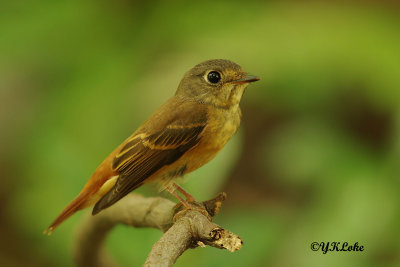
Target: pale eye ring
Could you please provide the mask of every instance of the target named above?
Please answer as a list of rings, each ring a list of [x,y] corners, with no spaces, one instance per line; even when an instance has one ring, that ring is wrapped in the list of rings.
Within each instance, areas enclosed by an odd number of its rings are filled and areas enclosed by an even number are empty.
[[[218,83],[221,79],[221,74],[219,72],[215,71],[210,71],[207,75],[207,81],[213,84],[214,84]]]

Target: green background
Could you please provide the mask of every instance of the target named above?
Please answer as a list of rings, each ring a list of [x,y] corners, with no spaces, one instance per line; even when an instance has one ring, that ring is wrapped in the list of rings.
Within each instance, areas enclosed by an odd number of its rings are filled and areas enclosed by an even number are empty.
[[[399,193],[400,145],[400,5],[393,1],[213,1],[76,1],[3,1],[0,5],[0,176],[0,266],[73,266],[71,254],[76,228],[86,211],[76,214],[59,227],[50,238],[41,232],[78,192],[101,161],[174,92],[184,72],[199,62],[214,58],[225,58],[237,62],[248,72],[262,79],[249,87],[242,101],[243,119],[240,131],[214,161],[187,177],[184,187],[202,201],[221,191],[227,192],[228,198],[215,221],[244,238],[244,246],[239,252],[232,253],[208,247],[186,251],[175,266],[400,266],[400,197]],[[161,233],[153,229],[131,229],[120,225],[110,234],[106,247],[121,266],[140,266]],[[364,246],[364,252],[314,252],[309,248],[313,241],[358,243]],[[143,188],[138,191],[147,195],[156,195],[153,189]]]

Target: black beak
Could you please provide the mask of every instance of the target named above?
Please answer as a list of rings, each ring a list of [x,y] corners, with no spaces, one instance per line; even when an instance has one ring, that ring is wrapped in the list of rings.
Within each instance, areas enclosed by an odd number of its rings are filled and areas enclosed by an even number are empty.
[[[247,74],[246,77],[243,78],[238,80],[233,81],[233,83],[249,83],[259,81],[260,79],[259,77]]]

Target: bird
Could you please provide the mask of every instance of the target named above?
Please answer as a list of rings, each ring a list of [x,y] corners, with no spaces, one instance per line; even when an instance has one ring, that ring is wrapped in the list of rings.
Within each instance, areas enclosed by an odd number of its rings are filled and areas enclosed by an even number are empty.
[[[56,227],[76,212],[94,205],[92,215],[96,214],[112,205],[132,191],[144,184],[151,182],[160,182],[162,186],[176,197],[189,209],[188,203],[177,194],[176,190],[180,191],[187,199],[194,199],[191,195],[173,181],[178,178],[197,169],[213,159],[237,131],[241,120],[241,110],[239,105],[246,87],[251,83],[259,80],[258,77],[248,74],[237,64],[229,60],[221,59],[211,59],[196,65],[185,73],[177,88],[176,93],[152,114],[138,129],[105,158],[88,180],[76,198],[71,201],[45,230],[44,233],[51,234]]]

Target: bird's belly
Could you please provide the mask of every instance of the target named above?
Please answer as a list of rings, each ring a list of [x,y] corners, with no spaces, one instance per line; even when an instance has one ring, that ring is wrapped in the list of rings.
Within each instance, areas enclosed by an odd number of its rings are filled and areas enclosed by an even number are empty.
[[[186,165],[187,171],[185,172],[190,172],[202,166],[214,158],[218,153],[226,144],[236,132],[240,124],[240,114],[239,112],[235,114],[229,113],[228,112],[229,116],[225,116],[225,114],[221,114],[222,119],[218,120],[210,120],[215,122],[214,124],[210,124],[206,127],[199,143],[192,149],[187,153]]]
[[[192,153],[188,154],[188,158],[187,156],[185,167],[186,165],[186,169],[185,173],[188,173],[193,171],[199,168],[213,159],[218,153],[220,149],[206,150],[202,149],[201,153],[198,153],[201,151],[196,151],[195,149]]]

